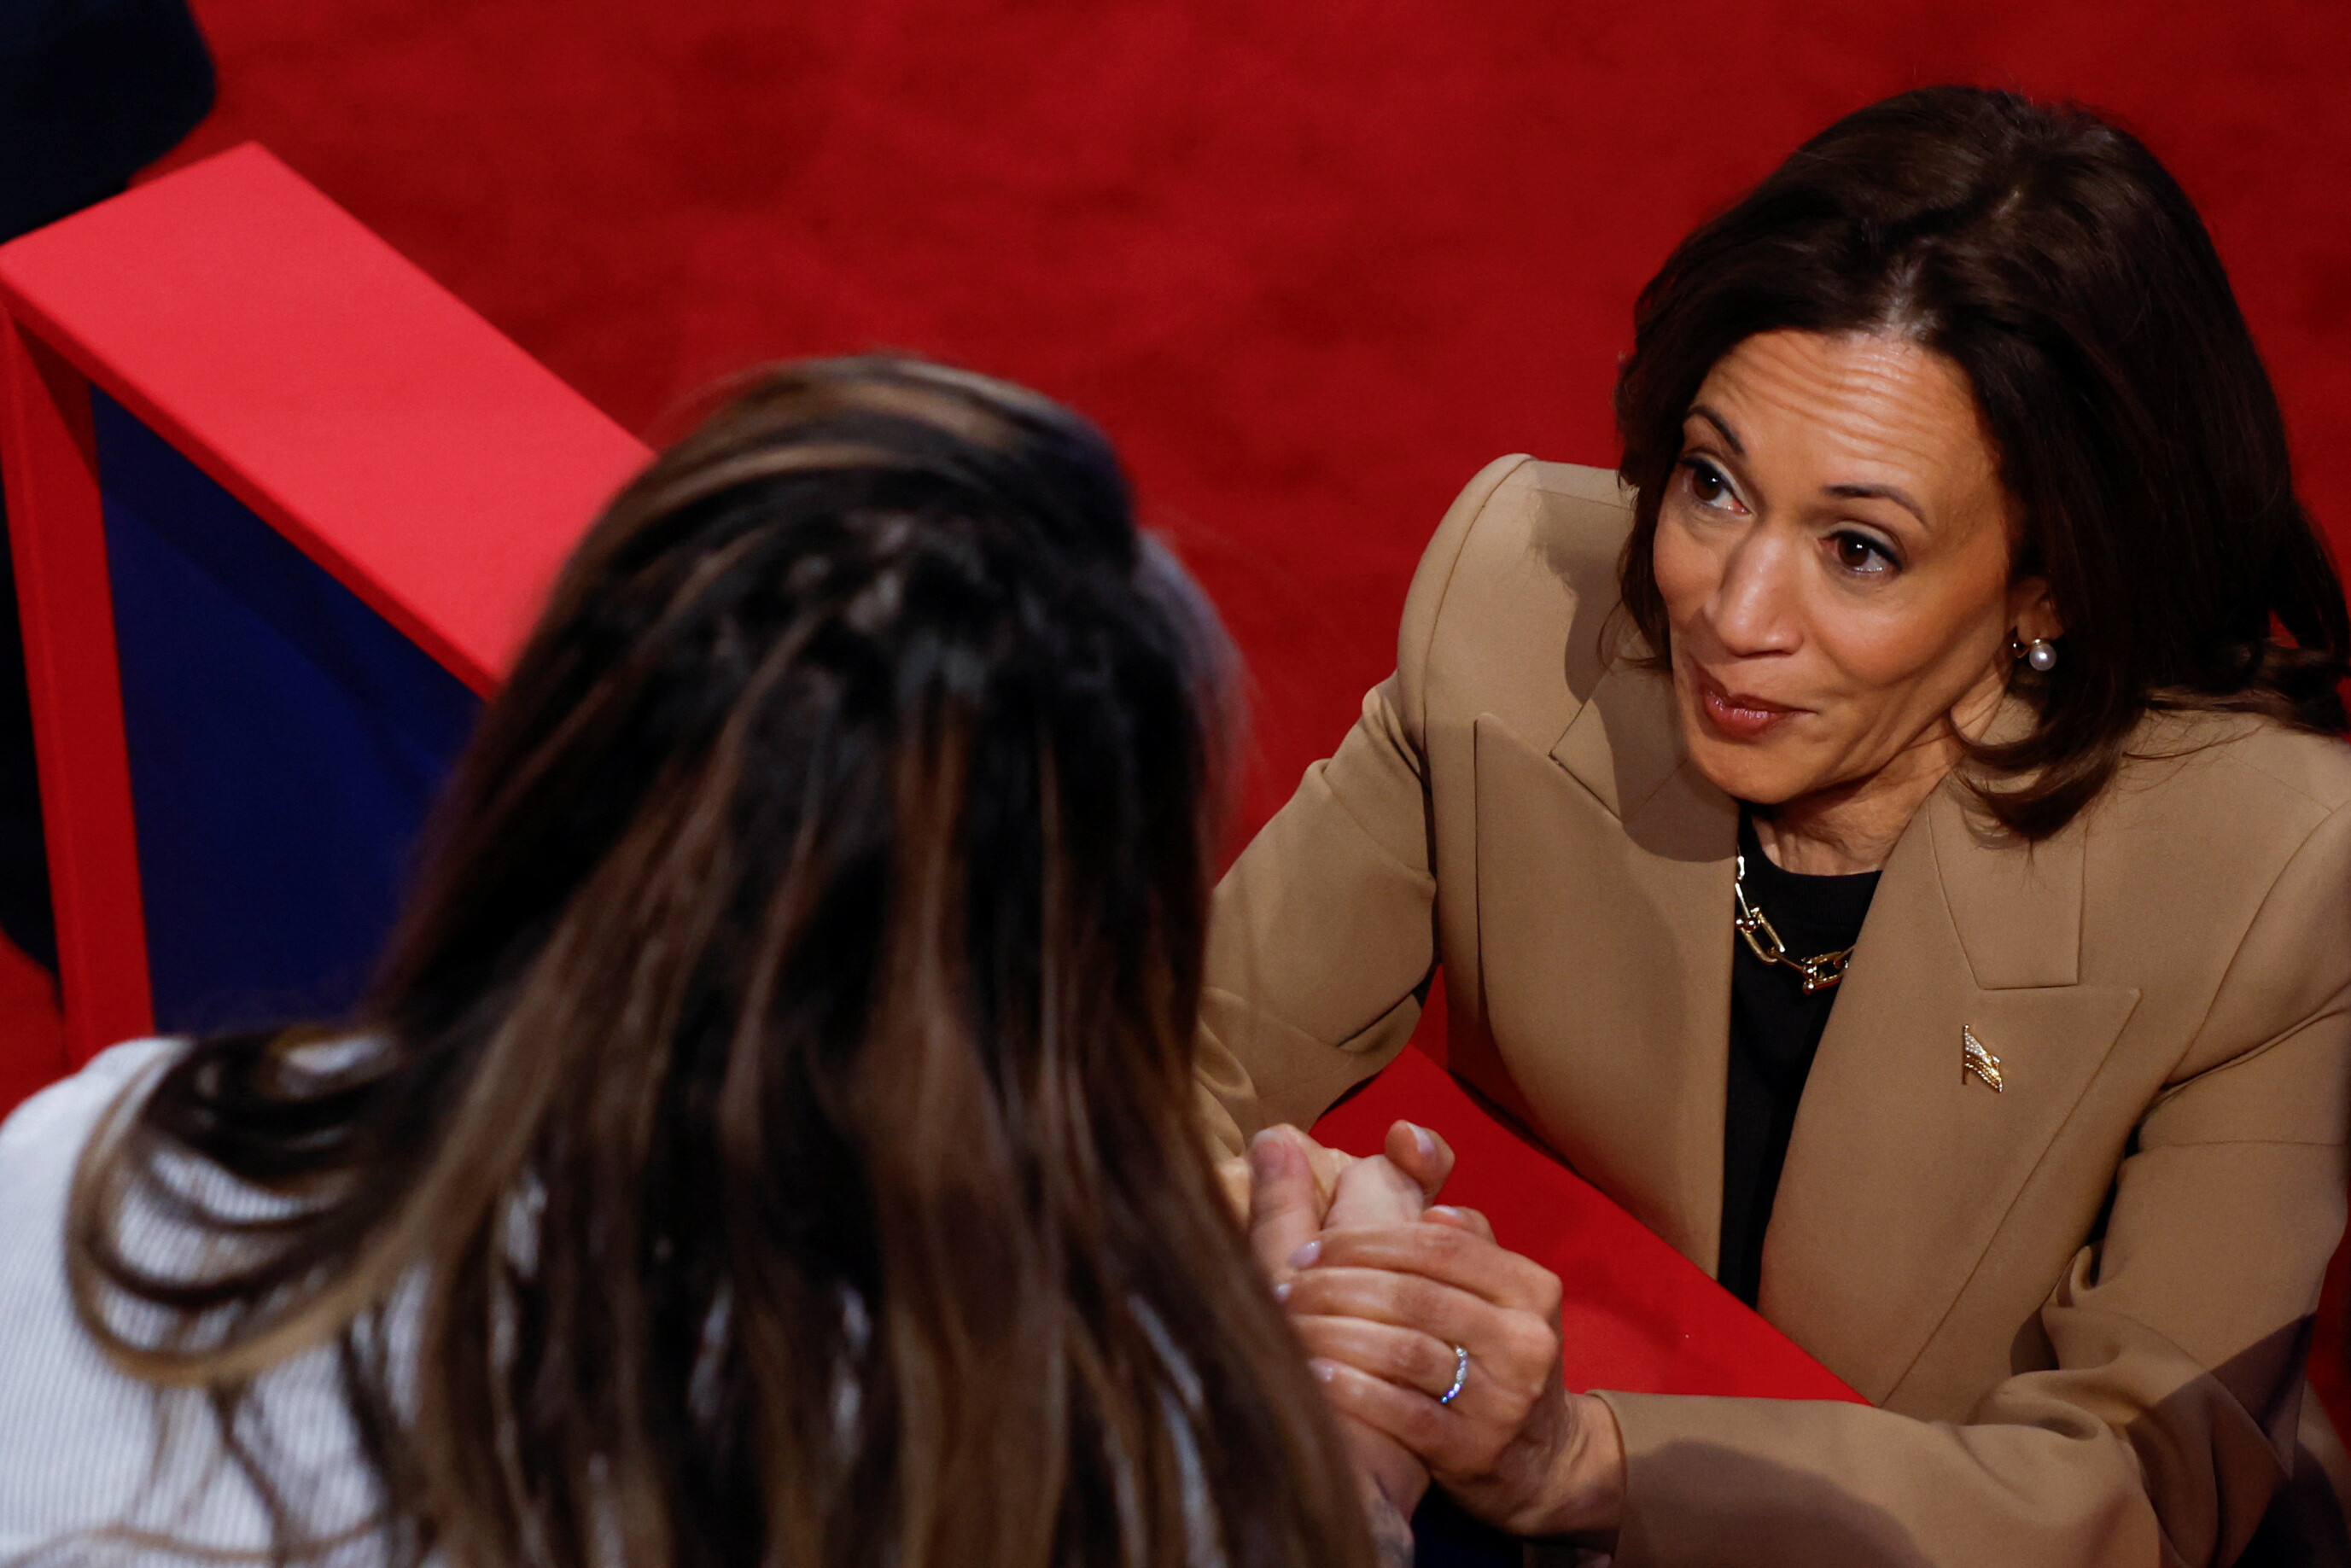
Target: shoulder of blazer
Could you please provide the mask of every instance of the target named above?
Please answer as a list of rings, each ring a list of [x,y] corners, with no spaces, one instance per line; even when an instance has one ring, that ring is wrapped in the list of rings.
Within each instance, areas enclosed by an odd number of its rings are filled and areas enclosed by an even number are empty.
[[[2133,734],[2123,766],[2091,813],[2094,824],[2180,827],[2223,813],[2258,818],[2269,832],[2297,841],[2320,820],[2351,803],[2351,747],[2338,737],[2297,730],[2271,719],[2243,713],[2191,712],[2154,713]]]
[[[2210,1039],[2183,1066],[2252,1044],[2268,1031],[2208,1013],[2227,976],[2265,995],[2253,1012],[2303,1017],[2351,974],[2351,745],[2252,716],[2208,713],[2151,715],[2132,739],[2131,756],[2102,795],[2063,836],[2080,838],[2082,977],[2140,989],[2146,1008],[2191,1024],[2205,1018]]]
[[[1631,497],[1611,471],[1512,455],[1490,463],[1475,476],[1448,510],[1416,571],[1400,628],[1397,667],[1405,723],[1416,740],[1433,717],[1491,715],[1546,747],[1574,716],[1604,672],[1603,631],[1618,602],[1616,566],[1632,522]]]

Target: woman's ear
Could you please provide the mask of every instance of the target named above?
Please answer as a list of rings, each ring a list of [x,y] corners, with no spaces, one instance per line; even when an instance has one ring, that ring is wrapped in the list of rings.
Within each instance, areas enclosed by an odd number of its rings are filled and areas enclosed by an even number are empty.
[[[2009,591],[2009,622],[2019,641],[2028,644],[2038,640],[2056,640],[2064,631],[2047,580],[2037,576],[2018,580]]]

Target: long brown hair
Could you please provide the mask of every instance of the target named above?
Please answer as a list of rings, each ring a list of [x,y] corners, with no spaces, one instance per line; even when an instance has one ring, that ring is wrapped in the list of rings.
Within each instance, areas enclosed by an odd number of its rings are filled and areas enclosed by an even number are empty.
[[[207,1388],[256,1483],[269,1481],[239,1409],[246,1386],[304,1347],[332,1346],[396,1563],[437,1552],[467,1567],[1367,1563],[1371,1554],[1353,1484],[1301,1356],[1213,1184],[1189,1071],[1219,776],[1219,634],[1178,568],[1134,528],[1117,462],[1091,425],[1020,390],[918,362],[878,358],[790,367],[756,380],[625,488],[586,539],[457,772],[421,892],[355,1029],[213,1039],[195,1045],[84,1159],[70,1214],[69,1256],[81,1318],[116,1364],[153,1383]],[[124,1214],[159,1202],[216,1242],[204,1267],[161,1270],[124,1240]],[[204,1200],[172,1174],[191,1156],[233,1186]],[[279,1553],[300,1556],[305,1524],[279,1501]]]
[[[2211,241],[2188,197],[2140,141],[2087,110],[1970,87],[1913,90],[1849,115],[1805,143],[1749,194],[1685,238],[1638,298],[1634,348],[1615,392],[1624,479],[1638,490],[1635,527],[1619,567],[1623,601],[1656,657],[1666,658],[1669,638],[1651,559],[1656,525],[1689,405],[1712,366],[1745,338],[1773,329],[1897,332],[1951,360],[1967,376],[2022,520],[2012,571],[2047,579],[2065,630],[2057,667],[2043,678],[2020,664],[2015,684],[2038,707],[2038,725],[2012,745],[1978,748],[1979,760],[2014,781],[1980,793],[2004,825],[2034,839],[2059,830],[2105,785],[2151,707],[2225,707],[2258,712],[2299,727],[2340,732],[2351,623],[2335,570],[2295,491],[2283,423],[2274,392]]]

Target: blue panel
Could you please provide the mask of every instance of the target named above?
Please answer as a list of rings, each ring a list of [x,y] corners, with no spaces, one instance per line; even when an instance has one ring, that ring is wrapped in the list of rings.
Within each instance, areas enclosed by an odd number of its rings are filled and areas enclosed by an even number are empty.
[[[336,1016],[358,996],[405,888],[418,829],[480,706],[459,681],[118,404],[92,392],[157,1026],[172,1032]]]

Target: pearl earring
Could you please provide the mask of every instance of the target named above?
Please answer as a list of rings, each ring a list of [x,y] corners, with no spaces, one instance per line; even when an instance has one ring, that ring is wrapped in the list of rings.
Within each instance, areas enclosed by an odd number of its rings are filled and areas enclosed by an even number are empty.
[[[2057,661],[2057,652],[2053,644],[2046,639],[2035,639],[2030,645],[2026,654],[2026,662],[2037,672],[2046,674],[2053,668]]]

